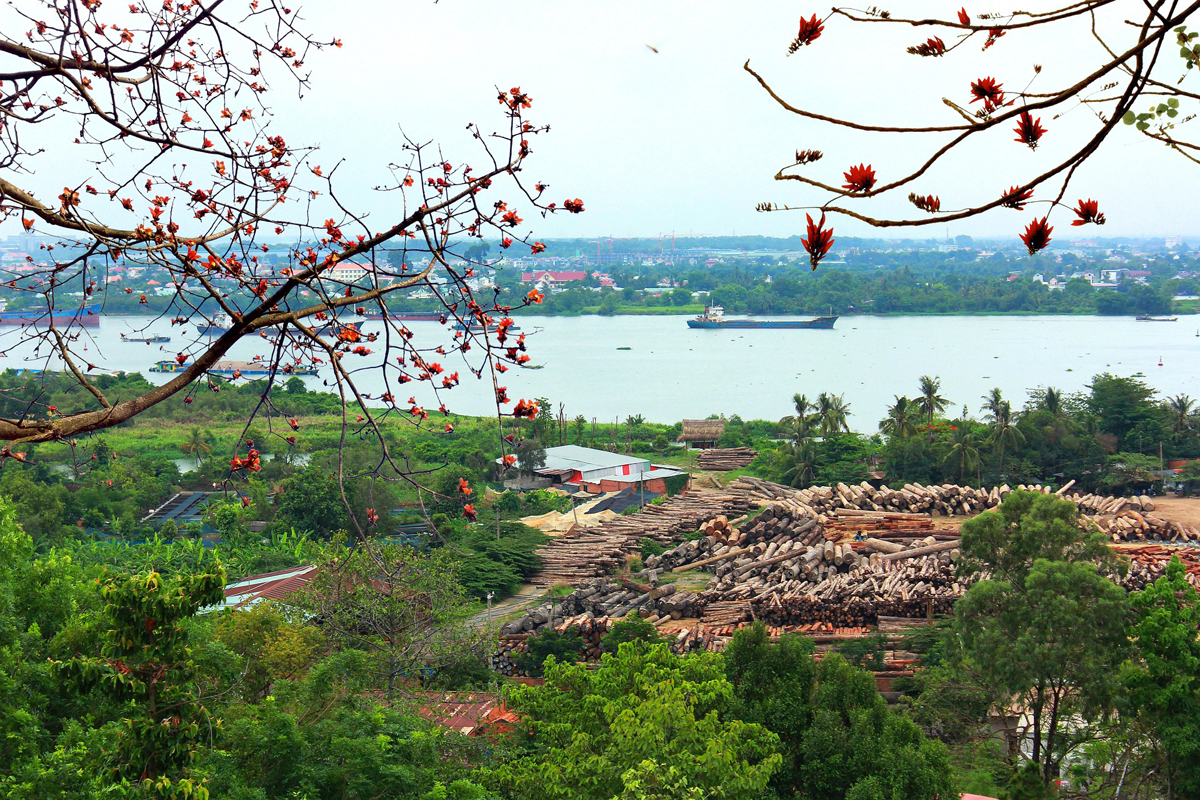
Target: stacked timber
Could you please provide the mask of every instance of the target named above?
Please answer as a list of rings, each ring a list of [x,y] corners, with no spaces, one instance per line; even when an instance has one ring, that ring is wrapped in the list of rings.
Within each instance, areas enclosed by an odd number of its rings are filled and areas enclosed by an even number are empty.
[[[625,578],[615,582],[605,579],[594,579],[578,587],[568,595],[548,601],[543,605],[526,612],[522,617],[504,624],[501,629],[501,634],[512,635],[539,632],[549,626],[558,630],[603,619],[621,619],[632,613],[637,614],[656,624],[669,620],[695,616],[701,607],[700,597],[690,592],[680,591],[675,584],[654,585]]]
[[[664,544],[670,544],[717,518],[738,514],[750,508],[750,502],[744,495],[696,491],[681,493],[659,505],[648,505],[637,514],[617,517],[590,528],[577,528],[568,535],[551,540],[537,551],[543,566],[532,578],[533,583],[545,586],[563,583],[574,585],[589,579],[612,573],[624,562],[626,556],[637,552],[643,540],[648,539]]]
[[[948,484],[929,486],[907,484],[901,488],[875,487],[865,481],[855,485],[844,484],[797,489],[747,476],[740,476],[726,487],[727,491],[744,493],[752,499],[761,502],[790,500],[809,508],[824,518],[839,509],[854,509],[881,512],[921,513],[948,516],[971,514],[996,507],[1011,489],[1007,485],[986,489]],[[1022,486],[1017,488],[1048,492],[1045,486]]]
[[[757,451],[744,447],[712,449],[700,451],[697,457],[697,467],[702,470],[711,471],[729,471],[748,466],[757,457]]]

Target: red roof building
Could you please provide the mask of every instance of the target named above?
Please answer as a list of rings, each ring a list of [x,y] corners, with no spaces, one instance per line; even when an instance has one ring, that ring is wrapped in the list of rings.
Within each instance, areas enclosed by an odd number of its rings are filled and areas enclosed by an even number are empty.
[[[225,600],[223,604],[204,609],[204,613],[226,609],[245,609],[264,601],[287,602],[291,595],[305,586],[310,582],[317,567],[312,564],[279,571],[252,576],[227,585],[224,590]]]

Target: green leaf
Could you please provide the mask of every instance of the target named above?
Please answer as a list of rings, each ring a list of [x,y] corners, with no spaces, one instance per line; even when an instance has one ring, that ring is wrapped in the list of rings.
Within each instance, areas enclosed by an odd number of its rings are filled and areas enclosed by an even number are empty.
[[[1169,98],[1166,103],[1172,108],[1178,108],[1179,104],[1179,100],[1176,98]]]
[[[1133,124],[1135,120],[1135,115],[1133,111],[1128,111],[1122,116],[1122,121],[1127,125]]]
[[[1145,131],[1150,127],[1148,123],[1142,122],[1138,122],[1136,125],[1137,130],[1141,131]]]
[[[1172,108],[1166,112],[1168,117],[1174,118],[1178,115],[1178,111]]]

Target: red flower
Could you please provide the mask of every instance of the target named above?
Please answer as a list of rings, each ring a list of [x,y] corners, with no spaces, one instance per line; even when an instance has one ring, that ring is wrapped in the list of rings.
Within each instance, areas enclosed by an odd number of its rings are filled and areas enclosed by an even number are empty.
[[[966,25],[970,25],[970,17],[965,10],[965,7],[962,7],[958,13],[958,19],[961,24]]]
[[[807,238],[802,238],[802,245],[809,254],[812,270],[816,269],[819,261],[827,255],[834,241],[832,228],[824,229],[826,215],[822,214],[819,223],[814,224],[811,215],[807,215]]]
[[[982,100],[984,101],[984,110],[989,113],[1004,102],[1004,94],[1001,84],[991,77],[987,77],[971,83],[970,89],[973,96],[972,103]]]
[[[466,496],[470,495],[472,491],[470,487],[469,482],[465,479],[459,478],[458,489],[460,494]]]
[[[989,48],[1001,37],[1007,32],[1002,28],[990,28],[988,34],[988,38],[983,47],[984,51]]]
[[[1035,218],[1020,237],[1021,241],[1025,244],[1030,255],[1034,255],[1049,244],[1051,240],[1050,235],[1053,228],[1047,224],[1047,217],[1039,219]]]
[[[920,209],[933,213],[940,210],[940,198],[932,195],[922,197],[914,193],[909,195],[909,199],[914,205]]]
[[[852,166],[848,172],[843,173],[844,177],[847,183],[842,186],[849,191],[860,192],[865,192],[870,190],[876,183],[876,177],[873,168],[869,165],[860,165],[856,166]]]
[[[1019,187],[1013,186],[1002,197],[1000,202],[1002,206],[1018,210],[1023,210],[1025,203],[1033,196],[1033,190],[1029,189],[1022,191]]]
[[[942,39],[938,37],[931,37],[921,44],[907,48],[907,53],[927,57],[936,57],[944,55],[946,51],[946,46]]]
[[[531,254],[538,254],[544,251],[546,248],[545,244],[541,242],[535,242],[531,247]]]
[[[526,417],[532,420],[537,416],[538,410],[538,403],[520,399],[512,412],[514,417]]]
[[[477,513],[472,504],[464,504],[463,515],[468,521],[474,522],[477,518]]]
[[[1035,150],[1039,141],[1046,130],[1041,127],[1040,122],[1040,118],[1035,119],[1030,115],[1028,111],[1022,111],[1020,115],[1018,125],[1013,131],[1019,135],[1014,141],[1026,144]]]
[[[821,35],[824,26],[814,13],[810,20],[801,17],[797,36],[789,46],[788,51],[789,55],[794,53],[801,47],[810,44]]]
[[[1072,210],[1080,218],[1071,222],[1072,226],[1078,226],[1090,223],[1101,225],[1105,224],[1106,220],[1103,214],[1098,212],[1098,201],[1090,199],[1086,200],[1078,200],[1078,207]]]
[[[573,200],[567,199],[569,200],[564,201],[563,206],[568,212],[577,214],[584,212],[584,203],[580,198],[576,198]]]

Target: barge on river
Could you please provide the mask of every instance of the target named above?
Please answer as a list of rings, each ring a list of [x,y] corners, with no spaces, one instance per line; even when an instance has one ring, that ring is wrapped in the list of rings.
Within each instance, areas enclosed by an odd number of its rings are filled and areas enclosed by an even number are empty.
[[[839,316],[822,316],[807,320],[788,320],[726,319],[720,306],[706,307],[705,313],[687,321],[689,328],[714,329],[832,329]]]
[[[273,374],[293,376],[314,376],[318,374],[316,365],[282,365],[273,369],[270,363],[262,362],[232,361],[219,361],[206,371],[213,375],[236,377],[269,377]],[[177,360],[163,360],[149,368],[149,372],[164,373],[183,372],[193,365],[187,361],[181,363]]]

